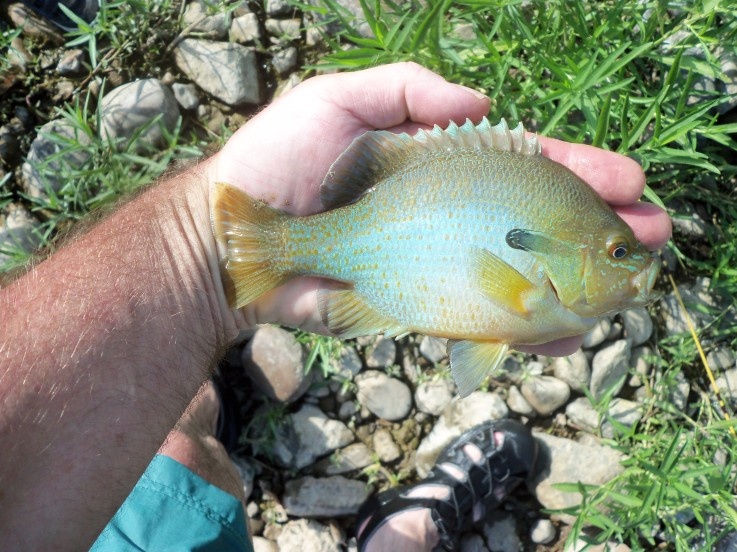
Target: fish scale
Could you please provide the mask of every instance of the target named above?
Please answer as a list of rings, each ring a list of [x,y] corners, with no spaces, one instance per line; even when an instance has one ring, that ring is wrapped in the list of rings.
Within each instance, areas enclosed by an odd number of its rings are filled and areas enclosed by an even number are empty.
[[[320,191],[327,212],[298,218],[274,210],[225,184],[215,186],[213,202],[213,231],[228,251],[223,280],[231,306],[240,307],[289,279],[304,275],[320,276],[344,283],[342,288],[321,291],[317,302],[327,328],[346,338],[375,333],[397,336],[412,331],[453,339],[449,346],[451,369],[461,395],[467,395],[500,366],[510,344],[536,344],[585,332],[601,315],[648,303],[659,264],[622,221],[588,185],[566,168],[542,156],[536,138],[526,138],[521,125],[511,131],[504,122],[492,127],[485,119],[477,127],[471,123],[419,132],[414,136],[378,131],[359,137],[333,164]]]

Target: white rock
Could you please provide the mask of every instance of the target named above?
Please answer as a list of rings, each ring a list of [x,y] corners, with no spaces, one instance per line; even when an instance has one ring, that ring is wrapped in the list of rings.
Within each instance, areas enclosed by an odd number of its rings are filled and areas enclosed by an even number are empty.
[[[58,192],[67,181],[65,175],[82,167],[90,158],[90,153],[84,147],[90,144],[92,140],[90,136],[80,130],[71,123],[64,119],[58,119],[47,122],[39,128],[36,136],[31,144],[26,160],[22,166],[22,176],[25,192],[35,198],[48,198],[46,186],[54,191]],[[63,153],[70,143],[77,143],[83,147],[75,147]]]
[[[369,370],[356,376],[355,381],[358,389],[357,396],[359,403],[367,407],[377,417],[391,421],[400,420],[406,417],[412,406],[412,398],[410,390],[402,381],[389,377],[385,373],[374,370]]]
[[[0,263],[11,257],[1,252],[2,250],[13,251],[22,251],[29,252],[36,248],[42,242],[42,236],[39,230],[40,223],[26,208],[19,204],[10,204],[6,209],[5,215],[0,217]]]
[[[625,337],[630,340],[633,347],[643,344],[649,340],[652,334],[653,326],[652,320],[648,311],[644,308],[636,308],[624,311],[620,314],[624,327]]]
[[[293,402],[303,395],[312,383],[314,377],[313,373],[305,374],[304,365],[306,354],[302,345],[298,343],[293,333],[287,331],[277,326],[269,325],[263,325],[258,328],[244,349],[242,355],[242,362],[245,373],[255,384],[258,389],[269,397],[280,402]]]
[[[298,54],[297,48],[289,46],[291,47],[280,50],[273,55],[271,62],[274,69],[278,75],[285,75],[290,72],[296,67]]]
[[[373,463],[371,451],[364,443],[354,443],[344,448],[339,450],[328,458],[324,459],[314,465],[315,472],[321,475],[338,475],[357,470],[365,467]]]
[[[615,396],[621,389],[624,384],[626,375],[629,368],[631,349],[630,343],[625,339],[619,340],[597,352],[592,362],[592,371],[590,391],[595,399],[599,399],[603,397],[605,393],[610,392]]]
[[[177,102],[171,90],[157,79],[151,78],[124,84],[114,89],[104,96],[101,103],[101,124],[100,133],[103,138],[114,142],[122,146],[142,128],[148,126],[146,130],[136,136],[135,146],[138,151],[143,151],[147,147],[155,146],[161,143],[164,135],[162,127],[169,132],[174,130],[180,114]],[[162,117],[157,124],[150,125],[151,121],[158,116]]]
[[[270,19],[265,20],[265,28],[269,34],[270,34],[280,41],[284,40],[288,41],[297,40],[301,37],[301,33],[302,23],[300,19]]]
[[[476,391],[465,398],[455,400],[447,407],[430,432],[423,440],[418,447],[415,459],[417,471],[420,477],[425,477],[434,464],[436,459],[442,450],[454,439],[470,428],[490,420],[506,418],[508,414],[508,409],[502,398],[498,394]]]
[[[623,470],[621,462],[624,458],[622,454],[606,446],[584,445],[571,440],[535,432],[539,447],[538,465],[548,468],[539,470],[529,486],[535,494],[538,500],[547,509],[563,509],[579,504],[581,500],[580,492],[564,492],[554,487],[559,483],[581,483],[593,485],[601,485],[611,480]]]
[[[398,459],[401,455],[400,449],[394,441],[390,432],[385,429],[378,429],[373,435],[372,439],[374,451],[382,462],[389,463]]]
[[[524,397],[517,386],[513,385],[509,388],[507,399],[507,404],[510,410],[524,416],[533,417],[538,413],[535,410]]]
[[[296,444],[287,439],[279,439],[274,448],[274,453],[278,460],[286,466],[299,469],[311,464],[317,459],[351,443],[354,439],[353,433],[342,422],[330,419],[316,406],[305,404],[298,412],[291,414],[291,427],[293,427],[296,438]]]
[[[527,401],[539,414],[544,415],[550,414],[566,403],[570,395],[570,388],[566,383],[554,377],[544,376],[531,377],[522,382],[520,389],[522,395]]]
[[[596,432],[599,427],[599,415],[590,402],[588,398],[581,397],[567,404],[565,412],[567,417],[574,426],[589,432]]]
[[[183,19],[185,26],[189,28],[190,32],[194,32],[207,35],[211,39],[218,40],[224,38],[228,34],[228,30],[231,24],[231,13],[227,11],[209,14],[207,4],[211,3],[204,0],[191,0],[186,7]]]
[[[567,383],[572,390],[580,392],[589,387],[591,375],[591,371],[586,356],[580,348],[574,353],[566,357],[560,357],[556,358],[552,361],[553,375],[557,378]]]
[[[638,387],[643,384],[643,380],[647,379],[651,371],[652,367],[648,358],[652,353],[651,349],[645,345],[632,350],[632,353],[630,363],[634,368],[635,374],[633,374],[628,383],[632,387]]]
[[[339,543],[334,534],[329,527],[314,520],[301,519],[294,521],[289,521],[279,535],[276,542],[279,552],[340,552],[341,548]]]
[[[443,339],[429,336],[424,336],[420,343],[419,349],[421,354],[425,359],[434,364],[439,362],[447,357],[447,339]]]
[[[386,368],[391,366],[395,363],[397,350],[395,341],[392,339],[388,339],[381,337],[379,337],[366,353],[366,363],[369,368]]]
[[[177,67],[202,89],[229,105],[259,104],[262,100],[262,83],[255,52],[239,44],[193,39],[185,39],[173,50]]]
[[[530,531],[530,538],[533,543],[538,544],[548,544],[556,537],[556,530],[554,525],[549,519],[537,519],[532,524]]]
[[[368,497],[369,491],[365,482],[350,479],[340,476],[321,478],[316,478],[309,476],[287,482],[282,500],[288,514],[301,517],[336,517],[356,514],[358,510]]]
[[[707,355],[707,362],[713,371],[723,371],[735,367],[735,354],[729,347],[718,347],[715,349],[710,351]]]
[[[611,402],[607,413],[608,417],[602,424],[602,435],[606,438],[613,438],[619,433],[619,429],[612,423],[615,422],[622,425],[626,428],[630,428],[640,421],[643,415],[643,406],[637,402],[629,401],[624,399],[616,398]]]
[[[447,380],[441,379],[422,382],[418,385],[415,392],[415,402],[419,411],[436,416],[440,415],[452,400],[452,384]]]
[[[274,541],[258,536],[252,536],[253,552],[279,552],[279,549],[277,545]]]
[[[247,13],[247,14],[234,18],[231,25],[230,32],[230,42],[234,42],[242,44],[253,43],[258,43],[261,38],[261,32],[257,15],[253,13]]]
[[[592,329],[583,336],[583,347],[589,349],[597,346],[605,341],[611,330],[612,321],[607,317],[600,319]]]
[[[199,98],[197,92],[196,86],[192,84],[174,83],[172,86],[172,90],[177,101],[182,108],[188,111],[196,110],[199,105]]]

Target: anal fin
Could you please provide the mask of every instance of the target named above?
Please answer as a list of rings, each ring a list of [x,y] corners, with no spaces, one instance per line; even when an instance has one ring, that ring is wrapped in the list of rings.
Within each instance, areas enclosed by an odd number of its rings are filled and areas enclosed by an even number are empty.
[[[347,339],[368,335],[383,334],[388,337],[397,336],[407,333],[407,329],[397,321],[378,312],[370,307],[360,295],[353,289],[340,289],[336,290],[319,290],[318,295],[318,307],[324,323],[331,332],[342,338]]]
[[[509,348],[508,344],[496,342],[464,341],[449,341],[447,349],[450,360],[451,372],[461,397],[466,397],[479,387],[486,378],[496,372],[503,361]]]

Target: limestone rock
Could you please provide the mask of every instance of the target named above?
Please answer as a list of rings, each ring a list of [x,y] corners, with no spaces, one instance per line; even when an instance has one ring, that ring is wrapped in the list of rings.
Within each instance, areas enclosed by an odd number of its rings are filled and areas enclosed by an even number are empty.
[[[261,103],[263,97],[261,77],[255,52],[239,44],[193,39],[185,39],[174,49],[176,66],[201,88],[227,104],[235,106]]]

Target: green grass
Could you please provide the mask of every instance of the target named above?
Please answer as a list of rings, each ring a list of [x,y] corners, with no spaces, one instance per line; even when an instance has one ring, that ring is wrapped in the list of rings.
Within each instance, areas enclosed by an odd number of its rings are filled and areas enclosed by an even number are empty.
[[[714,110],[728,98],[718,93],[695,89],[701,78],[727,79],[717,62],[718,47],[734,52],[737,41],[737,4],[724,2],[531,2],[475,0],[429,0],[423,9],[417,3],[361,0],[370,36],[358,32],[362,28],[333,0],[322,0],[317,8],[299,5],[327,20],[340,21],[346,31],[337,37],[325,36],[329,52],[312,60],[313,69],[354,70],[396,61],[416,61],[451,80],[477,89],[492,97],[491,119],[521,120],[533,131],[574,142],[584,142],[631,156],[642,164],[648,175],[647,199],[666,206],[673,216],[688,216],[696,209],[709,224],[704,240],[685,239],[669,244],[677,259],[676,276],[680,282],[690,282],[698,275],[711,277],[712,290],[733,297],[737,289],[737,206],[734,189],[737,170],[737,123],[719,119]],[[592,542],[621,541],[636,550],[651,549],[664,539],[675,550],[711,549],[722,531],[737,527],[734,501],[736,444],[716,407],[690,335],[664,336],[658,344],[643,421],[632,430],[619,426],[613,446],[627,454],[624,473],[602,488],[570,488],[585,495],[583,505],[568,511],[578,517],[572,536],[587,525],[601,529]],[[711,313],[717,318],[699,332],[707,347],[722,344],[735,348],[737,331],[727,311]],[[679,382],[685,381],[698,390],[683,411],[668,400]],[[604,414],[608,399],[597,405]]]
[[[323,0],[316,6],[292,2],[324,21],[339,21],[345,30],[338,36],[325,35],[326,48],[311,55],[309,70],[354,70],[396,61],[415,61],[455,82],[483,91],[492,99],[491,119],[522,120],[530,130],[574,142],[585,142],[635,157],[648,172],[648,199],[665,205],[675,217],[698,211],[708,224],[705,238],[679,238],[669,246],[674,254],[676,280],[687,283],[702,275],[711,278],[712,290],[733,298],[737,292],[737,149],[735,120],[716,117],[715,110],[726,99],[721,93],[696,90],[701,78],[725,79],[715,57],[721,47],[734,53],[737,42],[737,3],[731,2],[602,1],[427,0],[423,3],[361,0],[370,37],[359,33],[359,24],[333,0]],[[632,429],[620,428],[611,444],[627,455],[623,473],[602,488],[570,488],[584,495],[583,505],[568,512],[577,516],[574,533],[586,524],[601,529],[594,541],[619,540],[635,550],[651,549],[664,538],[670,550],[711,549],[723,530],[737,526],[734,506],[736,445],[723,421],[699,363],[693,340],[686,335],[659,336],[642,422]],[[99,18],[68,35],[69,44],[85,48],[89,54],[88,77],[80,80],[74,99],[59,112],[90,140],[87,144],[59,138],[67,151],[85,150],[90,157],[82,167],[64,169],[65,186],[47,200],[34,202],[11,189],[8,175],[0,183],[0,205],[23,199],[42,215],[44,242],[96,209],[156,178],[175,159],[199,155],[206,145],[184,121],[160,149],[137,155],[125,147],[121,152],[97,137],[98,113],[85,90],[94,79],[120,73],[126,78],[162,75],[171,63],[170,47],[182,31],[180,3],[168,1],[102,2]],[[722,310],[698,333],[705,345],[737,348],[737,332],[733,312]],[[246,440],[267,454],[287,413],[278,408],[265,411],[251,426]],[[331,340],[300,336],[311,348],[308,366],[330,376],[339,346]],[[668,398],[681,381],[687,381],[694,390],[685,409],[675,408]],[[0,73],[9,66],[7,50],[15,31],[0,32]],[[43,80],[35,61],[23,82],[30,87]],[[5,268],[26,261],[28,254],[16,250]],[[604,413],[607,399],[597,406]]]

